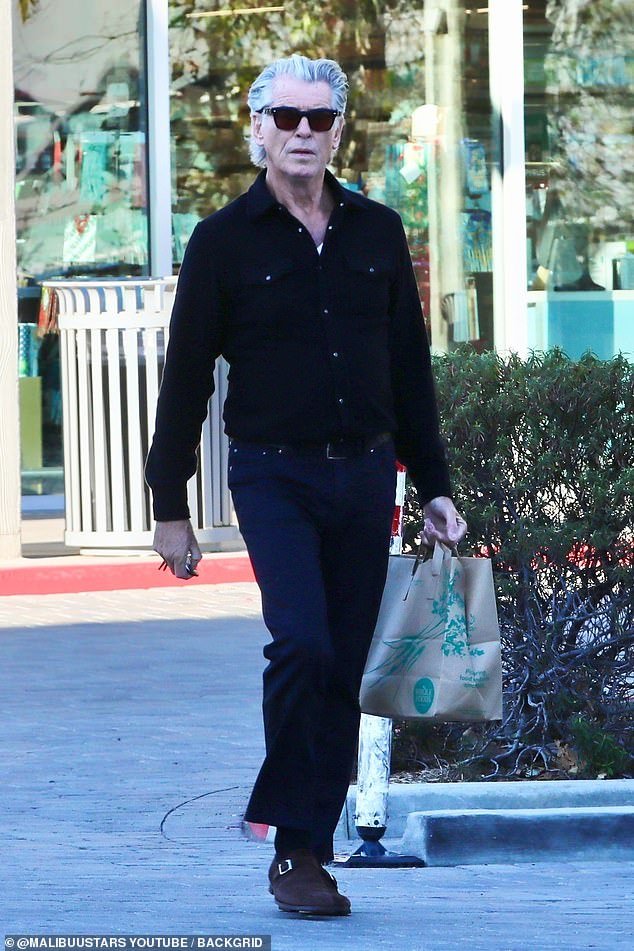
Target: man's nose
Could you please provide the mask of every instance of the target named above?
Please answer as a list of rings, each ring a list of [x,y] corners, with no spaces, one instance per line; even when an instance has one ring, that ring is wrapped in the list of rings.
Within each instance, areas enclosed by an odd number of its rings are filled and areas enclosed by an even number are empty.
[[[312,131],[309,124],[308,117],[302,116],[296,130],[297,133],[305,136],[312,134]]]

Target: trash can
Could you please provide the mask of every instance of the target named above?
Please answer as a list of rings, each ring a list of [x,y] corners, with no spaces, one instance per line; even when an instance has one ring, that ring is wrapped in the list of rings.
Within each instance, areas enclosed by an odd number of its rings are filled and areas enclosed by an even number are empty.
[[[144,481],[144,464],[154,429],[156,404],[165,356],[176,278],[160,279],[46,281],[44,285],[57,294],[61,360],[66,525],[65,544],[93,552],[151,548],[153,529],[150,492]],[[188,498],[193,525],[202,548],[209,550],[229,550],[243,547],[231,503],[227,480],[228,441],[222,427],[222,407],[226,393],[227,364],[219,359],[215,371],[215,388],[201,436],[198,471],[188,484]]]

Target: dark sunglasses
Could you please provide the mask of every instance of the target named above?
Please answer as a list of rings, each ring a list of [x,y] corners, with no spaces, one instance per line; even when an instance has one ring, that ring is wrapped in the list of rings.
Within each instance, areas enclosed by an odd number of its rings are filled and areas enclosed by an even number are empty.
[[[282,106],[278,107],[266,107],[260,110],[260,113],[273,116],[276,128],[285,131],[291,131],[297,129],[303,117],[307,118],[311,130],[315,132],[325,132],[331,130],[336,117],[342,115],[340,111],[324,108],[317,108],[304,111],[294,107]]]

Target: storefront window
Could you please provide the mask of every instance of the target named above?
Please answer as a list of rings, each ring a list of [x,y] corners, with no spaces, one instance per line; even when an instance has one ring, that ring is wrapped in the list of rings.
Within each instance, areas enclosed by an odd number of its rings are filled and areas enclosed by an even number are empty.
[[[527,259],[529,279],[529,345],[540,350],[559,345],[574,359],[588,349],[605,359],[620,351],[634,355],[634,130],[631,122],[634,109],[634,29],[630,4],[604,0],[530,0],[524,10],[527,221]]]
[[[433,346],[442,350],[468,339],[480,348],[493,346],[490,171],[494,156],[489,88],[487,10],[454,0],[364,0],[332,0],[313,6],[291,0],[282,4],[260,5],[249,12],[239,3],[240,12],[223,0],[173,0],[170,4],[171,109],[174,259],[178,265],[194,224],[247,189],[257,173],[249,161],[246,140],[249,124],[246,96],[250,84],[267,62],[294,52],[337,59],[349,75],[350,89],[346,130],[332,170],[347,187],[358,190],[399,210],[405,225]]]
[[[16,196],[23,493],[62,492],[62,447],[58,339],[38,328],[42,280],[55,277],[136,275],[148,273],[144,67],[144,5],[141,1],[99,0],[85,4],[62,0],[51,3],[13,3],[16,149]]]

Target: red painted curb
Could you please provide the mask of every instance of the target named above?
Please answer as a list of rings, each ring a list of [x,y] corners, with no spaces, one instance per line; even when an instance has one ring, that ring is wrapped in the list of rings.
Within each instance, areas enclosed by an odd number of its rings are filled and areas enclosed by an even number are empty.
[[[198,567],[199,577],[186,581],[175,578],[171,573],[158,571],[158,561],[97,563],[56,565],[52,564],[40,565],[36,563],[0,569],[0,596],[13,595],[29,595],[137,589],[186,585],[213,584],[254,581],[253,569],[247,556],[226,558],[204,558]]]

